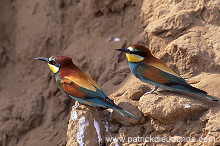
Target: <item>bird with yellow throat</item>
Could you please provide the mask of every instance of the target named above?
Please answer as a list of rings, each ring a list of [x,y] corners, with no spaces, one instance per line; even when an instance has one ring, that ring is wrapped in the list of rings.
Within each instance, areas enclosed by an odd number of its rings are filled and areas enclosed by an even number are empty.
[[[80,103],[89,105],[90,106],[109,108],[112,109],[122,115],[125,116],[137,119],[136,117],[127,111],[118,106],[110,99],[107,96],[100,88],[96,83],[94,80],[81,70],[73,63],[71,58],[66,56],[53,56],[49,58],[40,57],[36,58],[33,59],[41,60],[47,62],[48,65],[55,75],[55,79],[58,86],[61,91],[66,94]]]
[[[189,84],[169,67],[163,63],[163,62],[152,55],[149,49],[144,46],[140,45],[131,45],[131,46],[125,49],[124,48],[120,49],[115,49],[126,53],[126,55],[131,72],[140,80],[153,86],[155,87],[149,92],[146,92],[145,95],[151,93],[152,93],[159,88],[166,90],[178,92],[183,92],[193,94],[195,94],[213,101],[218,101],[220,100],[216,98],[207,94],[208,93],[204,91],[194,87]]]

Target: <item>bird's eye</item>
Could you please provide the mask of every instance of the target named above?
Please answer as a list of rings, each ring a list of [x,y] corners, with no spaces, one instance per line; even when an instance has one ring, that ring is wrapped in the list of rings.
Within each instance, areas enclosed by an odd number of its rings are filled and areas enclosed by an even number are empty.
[[[138,51],[133,51],[133,54],[140,55],[138,56],[146,57],[147,55],[147,53]]]
[[[55,65],[57,63],[53,60],[51,60],[50,59],[49,64]]]

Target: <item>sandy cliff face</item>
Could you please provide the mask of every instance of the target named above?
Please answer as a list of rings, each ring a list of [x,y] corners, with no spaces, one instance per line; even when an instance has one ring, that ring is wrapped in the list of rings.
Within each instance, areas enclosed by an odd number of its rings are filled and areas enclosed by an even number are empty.
[[[107,142],[105,137],[130,137],[135,142],[135,137],[145,137],[154,136],[178,138],[185,137],[195,137],[198,141],[199,137],[214,137],[215,143],[212,139],[208,142],[196,141],[164,143],[162,144],[201,144],[206,145],[217,144],[220,137],[219,115],[220,111],[219,104],[199,98],[162,91],[158,91],[157,95],[153,94],[142,96],[145,92],[150,90],[150,86],[137,80],[129,71],[125,55],[115,51],[114,49],[128,46],[135,43],[142,44],[150,48],[154,56],[158,57],[194,86],[204,90],[213,96],[220,97],[220,49],[220,4],[218,0],[203,1],[171,0],[157,0],[153,1],[147,0],[139,1],[125,0],[121,1],[109,0],[80,1],[62,0],[11,1],[4,0],[0,2],[0,70],[0,145],[16,145],[20,146],[27,145],[67,145],[83,143],[87,144],[102,143],[108,145],[113,145],[118,142]],[[55,85],[54,78],[47,65],[33,60],[34,57],[48,57],[54,55],[67,55],[73,58],[74,63],[91,76],[114,102],[141,119],[138,121],[112,113],[111,119],[109,111],[99,111],[83,106],[76,109],[71,108],[75,102],[60,92]],[[80,137],[80,130],[82,130],[85,137]],[[130,141],[126,141],[118,144],[126,145]],[[153,144],[146,142],[140,141],[140,144]]]

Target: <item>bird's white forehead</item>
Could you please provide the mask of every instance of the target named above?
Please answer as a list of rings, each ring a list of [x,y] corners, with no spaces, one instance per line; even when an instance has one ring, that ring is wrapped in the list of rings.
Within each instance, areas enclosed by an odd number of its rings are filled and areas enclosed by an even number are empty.
[[[51,60],[52,60],[53,56],[52,56],[48,59]]]
[[[135,50],[131,47],[126,48],[131,51]]]

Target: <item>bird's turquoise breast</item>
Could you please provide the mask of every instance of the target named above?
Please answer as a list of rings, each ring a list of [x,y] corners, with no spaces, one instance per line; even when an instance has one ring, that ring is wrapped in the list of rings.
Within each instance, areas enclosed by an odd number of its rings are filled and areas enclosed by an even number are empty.
[[[138,66],[142,63],[140,62],[135,63],[131,62],[128,62],[128,64],[132,73],[133,73],[135,77],[136,77],[143,82],[150,84],[154,86],[158,86],[157,83],[154,82],[141,75],[140,72],[139,74],[137,70]]]
[[[56,74],[55,72],[55,79],[57,82],[58,78],[59,70]]]
[[[137,73],[137,68],[140,63],[141,62],[136,63],[132,62],[128,62],[128,67],[129,65],[130,70],[134,75],[135,77],[139,78],[139,75]]]

